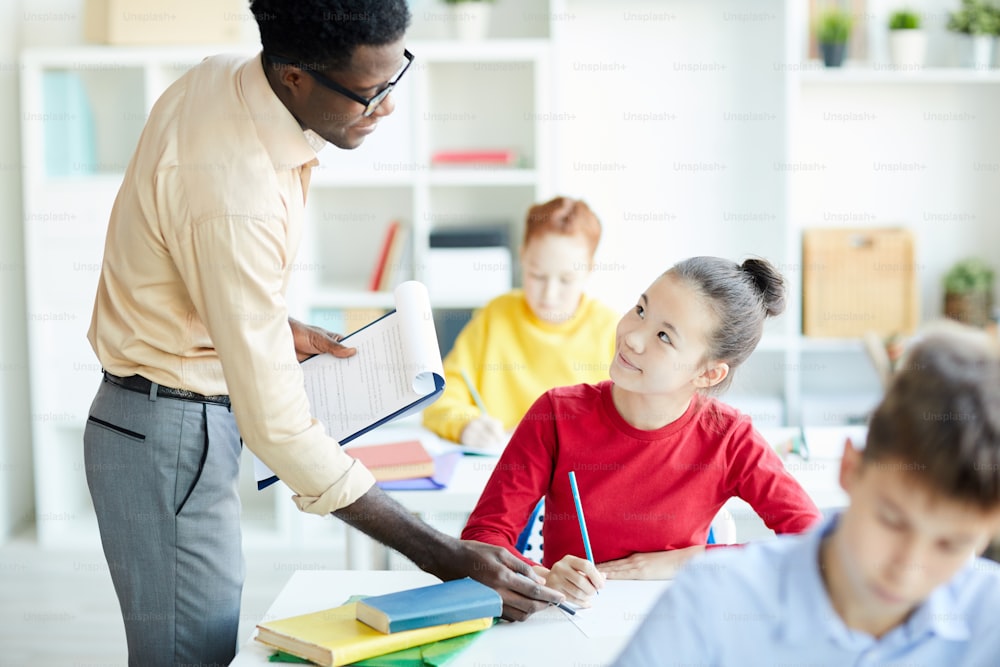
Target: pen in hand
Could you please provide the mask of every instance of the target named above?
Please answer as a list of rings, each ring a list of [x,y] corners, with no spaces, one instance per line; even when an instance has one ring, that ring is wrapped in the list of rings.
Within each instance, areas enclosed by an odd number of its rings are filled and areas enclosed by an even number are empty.
[[[564,603],[555,603],[555,606],[567,613],[571,615],[575,615],[576,611]]]
[[[575,615],[577,611],[568,605],[562,602],[557,603],[551,602],[548,604],[551,606],[555,606],[567,613],[571,615]],[[530,577],[520,572],[515,573],[531,581],[532,581]]]
[[[592,552],[581,501],[574,470],[568,472],[573,499],[580,527],[586,558],[593,564],[595,563]],[[599,590],[595,592],[599,595]]]
[[[487,412],[481,397],[475,387],[465,370],[461,369],[460,373],[472,397],[478,408],[483,415],[487,414]]]

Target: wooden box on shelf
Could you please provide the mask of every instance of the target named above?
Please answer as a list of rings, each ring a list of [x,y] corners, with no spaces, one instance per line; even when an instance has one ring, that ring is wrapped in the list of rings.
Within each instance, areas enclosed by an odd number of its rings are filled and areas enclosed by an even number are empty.
[[[903,228],[821,229],[804,230],[803,247],[803,333],[808,336],[827,337],[860,337],[870,331],[884,336],[911,333],[917,327],[919,317],[918,286],[913,233]]]
[[[85,0],[84,33],[86,41],[94,43],[125,45],[216,43],[238,42],[241,38],[243,21],[247,18],[245,4],[239,0]]]

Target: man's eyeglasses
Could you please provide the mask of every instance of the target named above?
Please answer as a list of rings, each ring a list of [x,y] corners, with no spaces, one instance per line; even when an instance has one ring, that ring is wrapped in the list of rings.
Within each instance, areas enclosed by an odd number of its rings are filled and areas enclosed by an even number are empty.
[[[274,63],[294,66],[309,74],[316,82],[325,87],[349,98],[365,107],[363,116],[368,117],[372,114],[392,91],[409,67],[414,58],[412,53],[404,49],[404,55],[406,62],[391,80],[371,98],[365,98],[345,87],[328,78],[316,70],[315,66],[308,66],[298,61],[271,54],[265,54],[265,57]]]

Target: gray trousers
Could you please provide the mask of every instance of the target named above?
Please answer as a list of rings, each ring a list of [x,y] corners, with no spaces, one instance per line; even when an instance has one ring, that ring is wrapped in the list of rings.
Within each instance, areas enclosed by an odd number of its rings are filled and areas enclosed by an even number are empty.
[[[241,542],[238,483],[241,442],[233,416],[228,407],[140,394],[103,380],[90,410],[84,437],[86,477],[96,511],[104,551],[122,611],[128,644],[129,665],[147,667],[190,665],[228,665],[235,655],[244,569]]]

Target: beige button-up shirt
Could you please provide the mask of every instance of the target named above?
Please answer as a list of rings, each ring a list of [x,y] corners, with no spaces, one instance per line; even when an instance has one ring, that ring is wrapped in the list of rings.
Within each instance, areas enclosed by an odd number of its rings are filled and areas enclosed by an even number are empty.
[[[322,515],[352,503],[371,488],[374,478],[361,464],[345,454],[310,413],[288,321],[285,294],[302,231],[309,174],[323,140],[303,131],[269,86],[259,57],[215,56],[204,61],[175,82],[154,105],[115,202],[108,227],[104,259],[88,338],[104,368],[117,376],[141,375],[162,385],[210,395],[229,394],[239,431],[246,445],[294,491],[296,504],[305,511]]]

